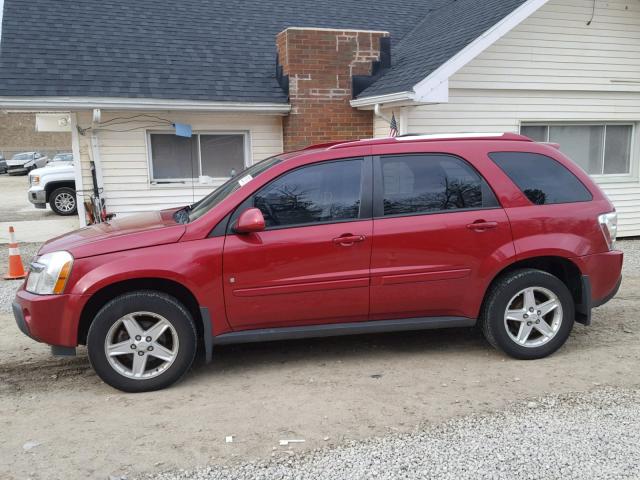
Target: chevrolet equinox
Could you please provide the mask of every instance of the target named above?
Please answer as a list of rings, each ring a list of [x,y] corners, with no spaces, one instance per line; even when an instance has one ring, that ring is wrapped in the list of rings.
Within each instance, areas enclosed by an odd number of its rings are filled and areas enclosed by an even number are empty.
[[[324,144],[266,159],[253,165],[191,206],[130,216],[84,228],[46,242],[30,266],[28,277],[16,295],[13,311],[20,330],[35,340],[50,344],[55,355],[73,355],[77,345],[86,344],[91,365],[106,383],[125,392],[159,390],[179,380],[190,368],[198,350],[208,362],[215,346],[224,344],[365,333],[479,326],[490,344],[517,359],[537,359],[551,354],[565,343],[575,322],[590,325],[592,309],[613,298],[620,284],[623,254],[615,248],[617,217],[613,205],[583,170],[550,144],[537,143],[517,134],[414,136]]]

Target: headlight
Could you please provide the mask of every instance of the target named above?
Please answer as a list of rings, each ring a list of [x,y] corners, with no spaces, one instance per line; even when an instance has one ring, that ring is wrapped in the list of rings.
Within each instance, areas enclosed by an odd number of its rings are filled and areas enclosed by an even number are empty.
[[[38,258],[30,266],[26,287],[26,291],[36,294],[46,295],[63,293],[73,264],[73,258],[71,254],[65,251],[59,251],[46,254]]]
[[[40,181],[40,177],[37,175],[32,175],[34,176],[30,176],[30,185],[39,185]]]
[[[617,234],[617,223],[618,217],[616,211],[613,212],[599,215],[598,218],[599,223],[604,236],[610,250],[614,250]]]

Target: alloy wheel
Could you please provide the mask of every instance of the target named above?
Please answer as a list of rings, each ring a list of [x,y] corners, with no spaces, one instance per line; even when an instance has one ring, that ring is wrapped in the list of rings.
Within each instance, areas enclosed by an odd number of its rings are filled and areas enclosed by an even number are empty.
[[[113,324],[107,333],[104,344],[105,353],[109,363],[113,369],[125,377],[137,380],[154,378],[166,371],[174,362],[178,354],[179,344],[177,332],[171,323],[163,316],[150,312],[135,312],[122,317]]]
[[[519,345],[530,348],[537,347],[545,344],[554,338],[559,330],[563,319],[562,305],[557,295],[547,288],[536,286],[523,289],[511,298],[507,306],[504,317],[504,325],[511,340]]]
[[[75,209],[75,198],[69,193],[64,192],[57,195],[54,201],[55,205],[58,210],[66,213],[71,212]]]

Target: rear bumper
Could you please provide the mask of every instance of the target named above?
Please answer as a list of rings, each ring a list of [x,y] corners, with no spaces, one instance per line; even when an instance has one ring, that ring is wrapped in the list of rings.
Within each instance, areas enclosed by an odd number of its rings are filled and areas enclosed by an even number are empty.
[[[20,288],[12,305],[13,313],[18,327],[23,333],[36,341],[59,347],[75,347],[77,343],[77,338],[79,315],[84,304],[84,297],[79,295],[34,295]]]
[[[592,307],[595,308],[605,304],[606,303],[610,300],[615,297],[615,296],[618,292],[622,282],[622,277],[621,275],[613,290],[603,298],[599,299],[593,301]]]
[[[605,253],[586,256],[574,259],[583,273],[581,280],[581,289],[580,294],[581,300],[576,306],[576,321],[590,326],[591,320],[591,309],[598,307],[606,303],[616,295],[620,287],[622,280],[622,273],[623,253],[619,251],[610,251]]]

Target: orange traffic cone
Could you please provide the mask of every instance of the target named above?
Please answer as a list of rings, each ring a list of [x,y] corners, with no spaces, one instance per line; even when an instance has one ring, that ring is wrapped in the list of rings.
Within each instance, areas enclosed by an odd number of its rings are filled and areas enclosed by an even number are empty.
[[[14,227],[10,225],[9,230],[10,237],[9,250],[9,266],[7,275],[3,277],[8,280],[22,279],[26,277],[26,276],[19,249],[18,244],[16,241]]]

